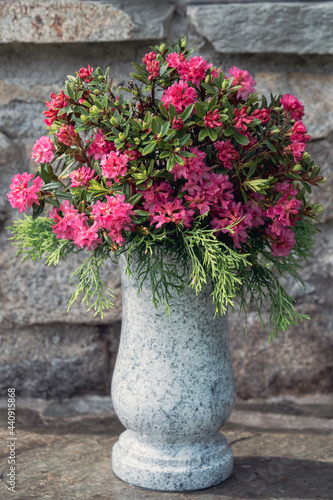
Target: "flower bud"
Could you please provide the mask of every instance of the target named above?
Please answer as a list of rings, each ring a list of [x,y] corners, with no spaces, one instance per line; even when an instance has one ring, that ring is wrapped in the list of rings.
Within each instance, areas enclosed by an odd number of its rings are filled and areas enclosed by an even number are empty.
[[[301,170],[302,168],[303,167],[299,164],[297,164],[291,169],[293,172],[297,172]]]
[[[227,79],[223,81],[222,86],[222,90],[226,90],[228,88],[229,82]]]
[[[304,152],[303,155],[302,159],[303,158],[305,160],[311,160],[311,158],[308,152]]]
[[[174,149],[175,154],[176,153],[179,153],[181,150],[182,149],[178,147]]]
[[[126,137],[124,133],[120,133],[119,135],[119,139],[122,141],[124,141]]]
[[[119,126],[118,125],[118,122],[115,116],[112,116],[110,122],[111,120],[111,124],[115,127]]]
[[[92,105],[94,106],[91,106],[90,111],[89,109],[90,114],[99,114],[100,111],[96,105]]]
[[[163,52],[165,51],[166,47],[166,46],[163,42],[160,46],[160,52],[164,53]]]
[[[211,82],[211,75],[207,75],[205,78],[205,83],[208,84]]]
[[[186,40],[183,40],[181,43],[181,48],[186,48],[187,44]]]
[[[81,113],[80,118],[83,122],[86,122],[88,118],[86,115],[82,114]]]
[[[99,95],[100,93],[101,92],[97,89],[95,89],[94,92],[95,95]]]
[[[139,145],[141,141],[140,140],[139,138],[134,138],[134,140],[135,144]]]

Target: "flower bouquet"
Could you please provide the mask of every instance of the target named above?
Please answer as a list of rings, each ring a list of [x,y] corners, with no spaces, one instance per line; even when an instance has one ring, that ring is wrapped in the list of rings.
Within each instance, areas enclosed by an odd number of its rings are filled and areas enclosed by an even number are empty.
[[[272,338],[280,331],[306,317],[296,312],[292,299],[279,282],[279,277],[289,275],[301,281],[297,271],[302,260],[308,257],[316,228],[314,223],[322,207],[307,200],[312,188],[325,180],[305,149],[310,138],[303,123],[304,107],[295,96],[257,97],[255,81],[249,73],[234,66],[226,73],[187,50],[186,38],[182,37],[175,46],[168,47],[163,43],[145,55],[141,64],[134,63],[132,79],[126,88],[115,88],[107,70],[82,68],[73,76],[69,76],[64,89],[52,94],[44,115],[49,134],[40,138],[33,147],[32,158],[39,164],[35,174],[24,173],[13,176],[8,197],[12,206],[22,212],[32,207],[32,215],[15,221],[10,229],[19,254],[37,261],[43,256],[47,265],[56,264],[68,254],[88,250],[87,260],[70,276],[78,281],[69,305],[81,294],[88,307],[99,313],[112,306],[112,291],[104,288],[99,271],[107,259],[127,251],[127,271],[131,273],[131,258],[136,257],[138,283],[150,280],[155,304],[168,302],[172,288],[180,292],[189,285],[199,294],[209,280],[212,285],[211,299],[220,315],[237,301],[243,311],[255,304],[262,323],[264,310],[268,307]]]

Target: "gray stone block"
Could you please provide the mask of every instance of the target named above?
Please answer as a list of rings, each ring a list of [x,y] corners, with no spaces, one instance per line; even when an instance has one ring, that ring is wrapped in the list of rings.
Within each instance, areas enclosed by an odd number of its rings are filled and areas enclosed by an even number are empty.
[[[223,53],[245,53],[278,52],[305,54],[333,54],[332,24],[333,20],[333,2],[316,3],[294,2],[290,3],[278,2],[279,3],[262,2],[254,3],[207,5],[191,6],[187,7],[187,13],[199,34],[211,42],[216,50]]]
[[[149,1],[141,2],[122,2],[118,7],[107,2],[97,1],[54,0],[50,1],[26,0],[5,0],[0,3],[0,43],[9,43],[18,42],[43,44],[47,43],[112,42],[149,39],[164,36],[164,22],[168,20],[174,11],[173,2],[167,1],[162,3]]]

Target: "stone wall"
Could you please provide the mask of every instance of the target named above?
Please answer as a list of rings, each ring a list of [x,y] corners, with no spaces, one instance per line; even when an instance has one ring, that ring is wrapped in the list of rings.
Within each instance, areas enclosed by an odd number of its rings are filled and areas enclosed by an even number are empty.
[[[310,153],[323,168],[328,183],[315,196],[325,207],[314,256],[301,272],[307,284],[307,291],[298,290],[292,282],[286,283],[297,302],[298,310],[310,314],[313,320],[292,328],[267,346],[268,330],[260,331],[255,313],[250,312],[247,337],[244,328],[244,317],[230,314],[230,337],[239,396],[244,398],[332,391],[333,382],[333,208],[332,203],[333,183],[332,150],[333,140],[333,47],[331,34],[333,2],[267,2],[171,1],[152,1],[7,0],[0,2],[0,266],[1,271],[0,290],[0,395],[4,395],[8,386],[15,386],[19,395],[47,398],[63,398],[91,392],[103,394],[108,392],[119,339],[121,315],[121,292],[117,267],[111,264],[104,271],[106,281],[116,292],[116,306],[101,321],[77,302],[67,314],[67,304],[72,290],[67,276],[84,257],[76,256],[56,268],[47,268],[42,263],[18,262],[6,228],[16,216],[5,197],[12,175],[17,172],[34,171],[35,166],[29,158],[32,145],[44,132],[43,111],[50,92],[59,90],[67,76],[85,65],[110,67],[117,86],[127,81],[132,61],[140,61],[150,45],[187,34],[190,46],[196,46],[196,52],[226,70],[234,64],[249,71],[256,79],[259,93],[294,93],[306,106],[306,124],[313,138],[309,146]]]

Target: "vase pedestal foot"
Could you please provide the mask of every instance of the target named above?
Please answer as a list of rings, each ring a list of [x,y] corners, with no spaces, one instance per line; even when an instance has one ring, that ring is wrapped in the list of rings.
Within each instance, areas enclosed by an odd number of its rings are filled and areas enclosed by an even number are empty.
[[[192,443],[153,443],[146,437],[138,435],[132,431],[127,430],[121,434],[112,451],[112,467],[116,476],[124,481],[136,486],[161,491],[187,491],[207,488],[221,483],[230,476],[233,466],[233,453],[224,436],[218,432],[210,436],[204,441]]]

